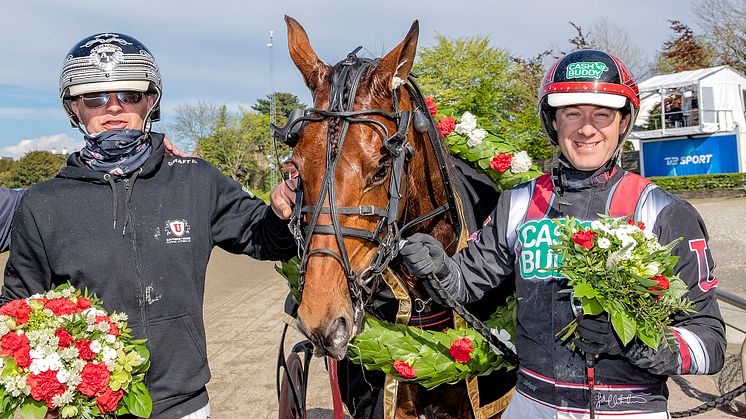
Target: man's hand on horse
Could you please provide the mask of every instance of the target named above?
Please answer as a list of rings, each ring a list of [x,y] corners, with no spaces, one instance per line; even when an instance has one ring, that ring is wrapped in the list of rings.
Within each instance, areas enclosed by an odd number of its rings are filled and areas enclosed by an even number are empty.
[[[164,140],[165,153],[166,155],[170,155],[178,157],[188,157],[188,154],[179,149],[171,142],[169,138],[165,137]]]
[[[292,214],[292,210],[296,197],[297,179],[291,178],[280,183],[274,188],[270,194],[270,204],[272,209],[277,216],[282,219],[289,219]]]

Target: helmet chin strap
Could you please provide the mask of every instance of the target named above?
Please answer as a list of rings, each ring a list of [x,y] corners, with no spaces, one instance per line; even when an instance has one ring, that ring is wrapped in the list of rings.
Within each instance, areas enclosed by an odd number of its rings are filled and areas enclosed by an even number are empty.
[[[157,86],[155,87],[156,93],[156,97],[153,105],[148,111],[145,117],[143,127],[142,129],[145,134],[149,134],[152,127],[151,115],[155,112],[154,111],[159,105],[162,94],[161,90]]]

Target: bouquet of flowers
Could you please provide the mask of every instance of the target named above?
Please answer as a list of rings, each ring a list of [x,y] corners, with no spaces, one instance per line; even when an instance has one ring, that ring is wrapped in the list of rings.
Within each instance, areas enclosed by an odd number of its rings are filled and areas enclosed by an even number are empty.
[[[615,218],[603,216],[600,220],[582,223],[572,218],[563,218],[556,221],[557,231],[557,242],[552,247],[553,252],[559,255],[558,271],[567,278],[573,294],[573,301],[579,299],[584,314],[595,315],[607,312],[613,329],[624,345],[636,338],[656,350],[662,341],[669,342],[673,337],[668,326],[674,313],[692,311],[692,303],[685,296],[688,286],[673,272],[679,257],[671,255],[671,251],[681,239],[675,240],[665,246],[660,245],[655,235],[641,222],[637,222],[630,216]],[[565,340],[574,334],[577,324],[574,320],[563,331]]]
[[[143,382],[145,373],[149,366],[149,352],[143,344],[145,340],[133,340],[124,314],[114,312],[110,315],[105,312],[96,296],[77,290],[69,284],[64,284],[51,291],[24,299],[13,300],[0,308],[0,345],[2,352],[0,359],[0,418],[12,418],[17,410],[24,419],[43,419],[48,410],[55,410],[60,418],[113,418],[117,415],[130,414],[140,417],[148,417],[152,409],[152,400]]]
[[[447,110],[440,114],[433,99],[427,96],[426,101],[430,115],[436,120],[436,125],[445,139],[451,153],[455,156],[471,165],[475,169],[486,174],[502,191],[540,176],[541,172],[525,151],[521,151],[517,147],[488,130],[478,127],[476,117],[469,112],[465,112],[458,120]]]

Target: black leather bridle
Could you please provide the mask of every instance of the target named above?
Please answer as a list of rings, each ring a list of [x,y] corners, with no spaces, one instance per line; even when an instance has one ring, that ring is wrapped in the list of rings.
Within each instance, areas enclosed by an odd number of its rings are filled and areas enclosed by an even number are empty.
[[[292,110],[285,127],[271,126],[274,138],[292,147],[298,142],[302,122],[327,122],[326,169],[320,191],[315,205],[303,205],[301,178],[296,189],[296,199],[290,226],[299,249],[299,291],[303,291],[308,260],[313,254],[324,254],[332,257],[340,263],[346,277],[353,307],[353,320],[360,331],[365,303],[372,296],[383,271],[397,255],[402,234],[415,225],[449,211],[456,232],[461,232],[461,223],[443,148],[438,142],[439,134],[432,119],[426,111],[427,107],[423,95],[411,76],[405,85],[415,105],[415,111],[399,109],[398,89],[394,90],[392,112],[376,109],[352,110],[359,82],[368,71],[376,65],[378,61],[357,57],[358,47],[332,69],[329,105],[327,109],[308,108]],[[356,123],[372,124],[383,132],[383,144],[392,159],[388,196],[389,200],[386,208],[370,205],[347,207],[338,207],[336,201],[335,173],[349,126]],[[408,221],[399,219],[399,209],[402,198],[406,199],[408,163],[415,154],[407,136],[411,123],[419,133],[427,132],[436,155],[446,191],[447,202],[427,213]],[[344,241],[345,236],[368,240],[378,246],[376,253],[368,267],[358,274],[352,269]],[[338,215],[352,215],[380,218],[376,226],[372,231],[342,226]],[[340,253],[324,248],[310,249],[310,237],[315,234],[334,235]],[[369,116],[378,116],[394,122],[397,131],[391,136],[385,124]],[[318,225],[320,214],[329,214],[332,222],[328,225]],[[309,223],[303,223],[306,214],[310,215]],[[322,205],[328,196],[329,207]]]

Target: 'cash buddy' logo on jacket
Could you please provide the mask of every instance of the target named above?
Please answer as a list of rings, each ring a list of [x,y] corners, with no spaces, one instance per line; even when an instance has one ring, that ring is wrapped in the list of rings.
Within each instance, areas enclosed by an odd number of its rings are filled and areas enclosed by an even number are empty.
[[[561,255],[556,254],[552,251],[551,246],[557,243],[557,225],[551,219],[544,219],[540,220],[527,222],[520,227],[519,232],[520,252],[519,259],[520,273],[523,278],[531,278],[542,279],[560,276],[556,269],[561,264]]]
[[[166,243],[187,243],[191,241],[190,232],[190,227],[186,219],[180,219],[178,220],[168,220],[164,229],[166,236]]]

